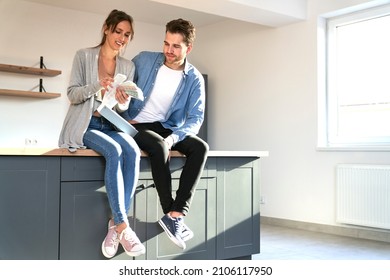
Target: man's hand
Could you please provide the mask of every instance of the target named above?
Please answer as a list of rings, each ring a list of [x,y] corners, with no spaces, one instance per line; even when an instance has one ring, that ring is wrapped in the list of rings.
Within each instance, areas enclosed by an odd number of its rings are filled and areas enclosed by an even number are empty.
[[[127,94],[121,86],[120,86],[116,88],[115,99],[117,100],[119,104],[125,104],[129,102],[130,102],[131,97]]]
[[[174,141],[174,140],[172,136],[169,136],[165,138],[164,141],[165,142],[167,143],[168,147],[168,148],[170,151],[173,145]]]

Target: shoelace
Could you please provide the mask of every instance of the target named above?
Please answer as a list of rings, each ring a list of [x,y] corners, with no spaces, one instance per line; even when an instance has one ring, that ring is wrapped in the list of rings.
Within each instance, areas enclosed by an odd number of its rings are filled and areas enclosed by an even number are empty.
[[[174,220],[175,232],[177,232],[180,236],[183,230],[183,223],[182,219],[176,218],[174,218]]]
[[[118,234],[115,229],[116,227],[115,225],[111,227],[110,226],[109,230],[113,230],[115,232],[110,236],[111,238],[109,240],[109,244],[112,245],[117,245],[119,241],[118,236]]]
[[[120,241],[123,238],[128,241],[129,241],[132,246],[139,243],[139,242],[135,237],[131,229],[126,228],[126,229],[122,231],[119,237]]]

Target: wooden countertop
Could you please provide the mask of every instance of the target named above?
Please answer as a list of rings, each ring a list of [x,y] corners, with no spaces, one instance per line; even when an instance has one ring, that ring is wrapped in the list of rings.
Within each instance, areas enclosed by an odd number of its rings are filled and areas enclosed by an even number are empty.
[[[69,152],[67,149],[59,148],[25,148],[0,148],[0,155],[12,155],[19,156],[17,155],[36,156],[100,156],[100,154],[90,149],[80,149],[73,153]],[[257,157],[261,158],[270,156],[268,151],[216,151],[210,150],[208,156],[211,157]],[[171,154],[172,157],[183,157],[184,155],[176,151],[172,151]],[[146,157],[148,153],[142,152],[140,156]]]

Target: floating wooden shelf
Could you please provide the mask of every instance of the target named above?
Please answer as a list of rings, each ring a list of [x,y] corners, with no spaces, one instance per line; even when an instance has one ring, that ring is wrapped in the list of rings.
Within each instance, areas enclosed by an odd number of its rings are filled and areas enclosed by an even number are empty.
[[[0,64],[0,71],[4,72],[19,73],[24,74],[46,76],[51,77],[56,76],[61,74],[61,70],[54,70],[46,68],[43,62],[43,55],[40,58],[40,68],[14,65],[6,64]],[[0,95],[7,96],[25,97],[40,98],[48,99],[60,97],[62,95],[58,93],[49,93],[44,89],[43,84],[43,80],[44,79],[40,78],[39,88],[39,92],[30,91],[14,90],[4,89],[0,89]]]
[[[57,93],[40,92],[28,91],[14,90],[4,89],[0,89],[0,95],[6,96],[23,97],[40,98],[49,99],[56,98],[61,96],[61,94]]]
[[[49,76],[51,77],[59,75],[62,73],[60,70],[55,70],[43,68],[39,68],[29,67],[14,65],[4,64],[0,64],[0,71],[7,72],[36,75]]]

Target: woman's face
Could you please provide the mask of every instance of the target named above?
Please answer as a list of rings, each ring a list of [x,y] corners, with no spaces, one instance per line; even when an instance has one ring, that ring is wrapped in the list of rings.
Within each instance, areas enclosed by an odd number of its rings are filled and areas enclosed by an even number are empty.
[[[124,46],[125,47],[129,40],[132,32],[130,23],[127,21],[123,21],[119,23],[118,24],[114,30],[108,29],[105,32],[106,36],[106,40],[105,44],[109,44],[108,45],[112,50],[117,51],[121,50]]]

